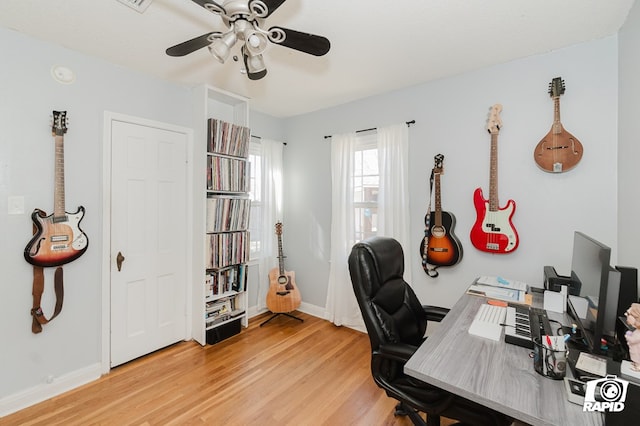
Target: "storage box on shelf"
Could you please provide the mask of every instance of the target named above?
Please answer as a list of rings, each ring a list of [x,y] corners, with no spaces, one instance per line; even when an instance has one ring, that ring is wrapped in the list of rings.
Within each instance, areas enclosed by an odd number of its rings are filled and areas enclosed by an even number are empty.
[[[201,156],[207,159],[198,168],[200,173],[194,173],[194,183],[203,182],[205,186],[204,196],[193,195],[196,207],[202,202],[203,217],[194,219],[203,225],[204,246],[194,246],[194,274],[200,271],[197,276],[204,277],[194,289],[193,338],[201,344],[212,344],[238,333],[242,327],[248,327],[247,263],[249,256],[249,224],[250,202],[248,197],[249,183],[248,175],[249,167],[248,157],[250,134],[248,126],[248,105],[246,99],[223,91],[204,86],[194,89],[194,97],[196,104],[196,140],[206,153]]]

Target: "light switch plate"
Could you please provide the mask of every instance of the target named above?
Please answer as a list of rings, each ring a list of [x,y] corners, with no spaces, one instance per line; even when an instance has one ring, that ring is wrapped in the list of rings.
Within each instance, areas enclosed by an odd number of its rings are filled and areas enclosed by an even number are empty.
[[[17,215],[24,214],[24,196],[8,196],[8,215]]]

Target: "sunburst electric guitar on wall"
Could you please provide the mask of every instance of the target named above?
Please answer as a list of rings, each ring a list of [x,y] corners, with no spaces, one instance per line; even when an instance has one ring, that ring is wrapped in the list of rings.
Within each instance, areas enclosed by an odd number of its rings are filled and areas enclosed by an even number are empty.
[[[453,231],[456,223],[455,217],[452,213],[442,210],[441,199],[441,176],[444,172],[443,164],[444,156],[441,154],[437,154],[434,159],[433,179],[434,183],[435,205],[435,211],[425,214],[425,224],[427,229],[420,245],[420,252],[423,258],[423,267],[428,274],[429,265],[440,266],[451,266],[456,264],[461,260],[462,254],[462,246]]]
[[[561,77],[555,77],[549,84],[549,94],[553,100],[554,104],[554,121],[550,130],[547,134],[537,145],[534,152],[534,159],[539,167],[546,172],[559,173],[568,171],[575,167],[582,157],[583,153],[583,145],[572,134],[565,130],[560,120],[560,96],[564,94],[565,90],[565,84]]]
[[[295,272],[291,271],[285,271],[284,264],[284,259],[282,247],[282,223],[278,222],[275,226],[275,232],[278,238],[278,260],[279,264],[278,268],[273,268],[269,273],[270,288],[267,294],[266,303],[269,310],[274,313],[286,313],[294,311],[300,306],[301,300],[301,296],[295,282]]]
[[[48,216],[41,209],[35,209],[31,216],[36,232],[25,248],[24,255],[26,261],[35,266],[47,267],[63,265],[80,257],[86,250],[88,246],[88,236],[80,229],[79,225],[85,213],[85,208],[80,205],[75,213],[69,213],[65,211],[64,175],[64,135],[67,131],[67,119],[65,111],[53,111],[53,118],[52,131],[55,142],[55,156],[54,169],[55,173],[54,192],[54,213]]]
[[[519,242],[518,234],[512,222],[512,217],[515,211],[515,204],[514,200],[509,200],[505,207],[499,208],[497,188],[498,178],[498,160],[497,156],[498,146],[498,136],[502,123],[499,115],[502,109],[501,104],[497,104],[492,107],[488,121],[487,129],[491,136],[490,175],[489,200],[485,199],[481,188],[477,188],[474,193],[474,204],[477,214],[477,218],[471,230],[470,237],[473,245],[479,250],[486,252],[500,254],[512,253],[518,246]]]

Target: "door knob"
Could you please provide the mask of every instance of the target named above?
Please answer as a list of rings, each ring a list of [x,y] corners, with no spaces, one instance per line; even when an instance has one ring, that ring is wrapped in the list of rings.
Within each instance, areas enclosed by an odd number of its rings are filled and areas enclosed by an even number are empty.
[[[121,271],[122,263],[125,259],[121,252],[118,252],[116,259],[116,262],[118,271]]]

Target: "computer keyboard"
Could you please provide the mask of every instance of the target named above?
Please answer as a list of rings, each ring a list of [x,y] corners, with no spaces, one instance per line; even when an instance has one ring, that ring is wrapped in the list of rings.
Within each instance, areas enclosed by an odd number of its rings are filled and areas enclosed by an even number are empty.
[[[500,339],[506,314],[507,308],[502,306],[490,305],[485,303],[480,306],[476,315],[469,328],[468,332],[471,334],[496,341]]]

